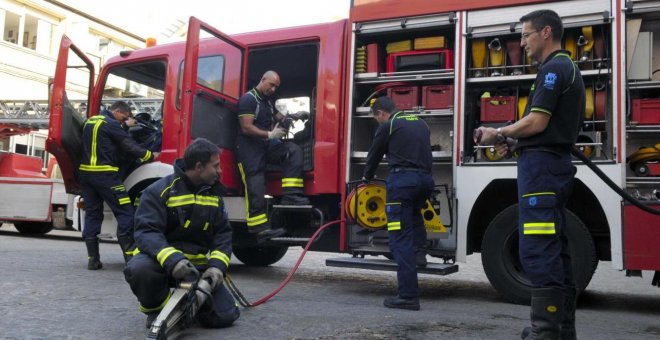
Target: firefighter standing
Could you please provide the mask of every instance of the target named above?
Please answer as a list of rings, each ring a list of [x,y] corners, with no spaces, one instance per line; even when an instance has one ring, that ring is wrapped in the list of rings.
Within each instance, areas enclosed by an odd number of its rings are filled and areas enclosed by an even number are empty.
[[[140,304],[140,311],[147,313],[147,328],[149,328],[170,297],[170,287],[177,281],[195,281],[199,275],[199,270],[204,270],[201,278],[211,280],[212,299],[199,310],[197,318],[203,327],[217,328],[229,326],[241,315],[231,295],[222,283],[231,258],[232,232],[225,207],[221,197],[222,187],[219,181],[219,148],[207,140],[199,137],[185,150],[184,158],[175,161],[173,174],[159,180],[148,187],[142,194],[136,215],[135,238],[140,251],[128,264],[124,271],[125,277]]]
[[[373,178],[377,167],[384,154],[387,154],[389,173],[387,180],[387,199],[386,208],[390,250],[398,266],[397,275],[399,288],[397,296],[385,299],[384,303],[385,307],[415,310],[420,310],[416,251],[420,250],[421,257],[419,265],[426,265],[425,251],[416,248],[423,247],[427,240],[421,210],[427,200],[431,195],[435,183],[431,175],[432,153],[430,143],[430,131],[426,123],[415,115],[405,113],[396,109],[392,100],[388,97],[379,97],[371,108],[374,117],[380,124],[375,134],[373,142],[368,153],[363,179],[367,181]]]
[[[521,17],[522,29],[521,45],[532,59],[542,62],[531,90],[523,118],[514,124],[499,129],[480,127],[482,133],[481,144],[492,144],[497,142],[498,152],[505,153],[515,142],[503,143],[506,137],[518,139],[514,148],[520,152],[517,164],[518,174],[520,257],[522,265],[533,285],[531,307],[531,327],[526,328],[521,336],[525,339],[575,339],[575,309],[576,291],[567,244],[565,206],[571,192],[576,168],[572,165],[570,149],[575,142],[584,116],[585,106],[585,87],[579,70],[572,60],[569,52],[561,49],[563,26],[560,17],[552,10],[538,10]]]
[[[240,98],[238,106],[238,113],[240,128],[237,138],[237,152],[238,164],[246,194],[246,214],[248,231],[257,235],[259,239],[274,237],[283,234],[285,230],[279,229],[271,230],[266,212],[265,187],[265,172],[266,164],[279,164],[283,165],[282,189],[284,196],[279,203],[283,205],[308,205],[309,201],[303,194],[302,161],[302,152],[299,146],[291,142],[280,140],[287,134],[284,128],[278,126],[272,127],[275,121],[282,122],[285,118],[281,113],[277,112],[270,98],[280,85],[279,75],[273,71],[266,71],[262,77],[258,85]]]
[[[121,126],[130,116],[131,110],[129,105],[123,101],[117,101],[110,106],[109,110],[104,110],[99,114],[88,119],[83,125],[82,147],[83,151],[81,163],[79,167],[80,179],[82,184],[85,213],[85,225],[82,234],[85,241],[88,255],[88,270],[94,270],[102,268],[99,251],[99,241],[97,236],[100,232],[103,219],[103,201],[108,204],[117,220],[117,235],[126,263],[132,255],[135,249],[133,238],[134,209],[127,192],[119,176],[119,153],[125,152],[138,158],[143,163],[152,161],[157,155],[137,144]]]

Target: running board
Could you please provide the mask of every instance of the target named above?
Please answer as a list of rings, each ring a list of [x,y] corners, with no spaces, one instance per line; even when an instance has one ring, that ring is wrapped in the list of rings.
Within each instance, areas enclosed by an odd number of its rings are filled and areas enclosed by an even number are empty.
[[[339,258],[334,258],[326,259],[326,266],[363,269],[389,271],[397,271],[398,265],[394,261],[382,259],[369,259],[354,257],[343,257]],[[429,262],[426,267],[417,267],[418,273],[438,275],[448,275],[458,271],[458,264],[451,264],[435,263]]]
[[[284,245],[297,246],[297,245],[302,246],[306,245],[309,242],[310,238],[300,237],[276,237],[269,239],[268,242],[273,243]]]

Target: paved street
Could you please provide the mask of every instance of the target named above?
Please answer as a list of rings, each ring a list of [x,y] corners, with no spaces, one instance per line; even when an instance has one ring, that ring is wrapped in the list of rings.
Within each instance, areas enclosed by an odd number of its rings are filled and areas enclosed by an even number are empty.
[[[469,256],[467,264],[459,264],[459,272],[446,277],[423,275],[419,279],[423,291],[421,312],[393,310],[382,307],[383,298],[395,293],[396,285],[395,273],[325,267],[325,259],[339,254],[309,253],[295,277],[283,291],[268,302],[255,308],[242,309],[242,315],[232,328],[220,330],[191,328],[179,335],[183,339],[517,339],[520,331],[528,322],[529,310],[527,306],[512,305],[499,299],[482,272],[479,255]],[[55,231],[44,237],[32,238],[18,235],[9,224],[0,229],[0,269],[3,274],[0,280],[1,300],[0,339],[145,339],[144,316],[137,311],[137,302],[123,278],[121,254],[117,243],[102,243],[100,250],[105,269],[96,272],[86,271],[86,256],[83,244],[74,232]],[[652,274],[645,271],[645,278],[626,278],[624,273],[612,270],[608,261],[600,264],[592,282],[579,304],[578,316],[578,331],[581,339],[656,339],[660,337],[660,289],[650,285]],[[230,273],[238,286],[251,301],[257,300],[275,288],[293,266],[301,252],[298,248],[290,250],[282,261],[268,268],[250,268],[233,259]]]

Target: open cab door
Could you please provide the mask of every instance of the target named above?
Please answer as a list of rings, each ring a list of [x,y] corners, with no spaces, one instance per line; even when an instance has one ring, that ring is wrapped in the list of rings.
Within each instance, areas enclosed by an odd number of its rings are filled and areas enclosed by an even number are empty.
[[[206,138],[221,148],[221,183],[231,192],[240,193],[241,182],[236,168],[235,147],[236,134],[238,130],[237,111],[238,100],[244,91],[245,67],[247,63],[247,47],[207,24],[191,16],[188,28],[182,83],[180,128],[178,132],[179,157],[183,156],[184,149],[193,140],[200,137]]]
[[[50,116],[48,137],[46,143],[46,150],[55,156],[60,167],[67,193],[80,194],[81,189],[77,179],[78,167],[81,161],[82,143],[82,128],[85,120],[88,116],[94,81],[94,67],[89,58],[64,34],[61,41],[56,67],[55,76],[50,85],[49,100]],[[73,99],[77,104],[72,104]]]

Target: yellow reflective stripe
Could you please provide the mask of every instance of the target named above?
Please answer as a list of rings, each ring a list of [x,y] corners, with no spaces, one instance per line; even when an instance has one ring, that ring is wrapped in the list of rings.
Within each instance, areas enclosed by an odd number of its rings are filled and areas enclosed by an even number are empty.
[[[524,197],[534,196],[547,195],[555,195],[555,193],[553,192],[539,192],[535,193],[531,193],[523,195],[521,196]]]
[[[124,185],[119,185],[111,187],[111,189],[116,190],[125,190],[125,189]]]
[[[201,205],[218,207],[219,205],[219,197],[217,196],[197,196],[195,202],[195,204]]]
[[[129,204],[131,203],[130,198],[128,197],[123,197],[118,200],[120,205]]]
[[[176,177],[169,186],[168,186],[162,191],[160,196],[163,197],[166,191],[168,191],[180,178],[181,177]]]
[[[164,263],[169,256],[177,252],[182,253],[182,252],[173,247],[166,247],[161,250],[157,255],[157,259],[161,266],[164,266]]]
[[[152,154],[151,151],[147,150],[145,154],[141,159],[140,157],[140,161],[143,163],[149,160],[150,159]]]
[[[262,224],[267,222],[268,220],[266,214],[261,214],[257,216],[249,218],[247,222],[247,226],[250,227]]]
[[[531,222],[529,223],[523,223],[523,234],[527,235],[542,234],[555,234],[555,222]]]
[[[100,127],[104,122],[105,121],[101,119],[97,121],[95,119],[94,124],[92,138],[92,142],[90,160],[90,165],[96,165],[97,159],[97,141],[98,131]]]
[[[118,167],[114,167],[109,165],[90,165],[82,164],[79,166],[79,170],[85,171],[96,172],[102,172],[109,171],[118,172]]]
[[[243,116],[254,116],[252,117],[256,116],[255,114],[251,113],[244,113],[246,114],[241,114],[238,116],[239,118]]]
[[[140,253],[140,251],[137,247],[132,250],[127,250],[125,253],[126,255],[135,256]]]
[[[400,222],[389,222],[387,223],[388,231],[396,231],[401,229],[401,225]]]
[[[303,179],[301,178],[283,178],[282,181],[282,186],[283,188],[290,187],[303,187]]]
[[[184,205],[189,204],[193,204],[195,201],[194,194],[186,194],[188,195],[173,196],[169,197],[166,202],[166,206],[169,207],[175,207]]]
[[[189,261],[195,265],[200,266],[205,265],[209,262],[205,254],[190,254],[184,253],[184,255]]]
[[[222,261],[227,267],[229,266],[229,262],[230,260],[228,256],[222,252],[218,251],[219,250],[215,250],[211,252],[211,254],[210,258],[212,259],[216,259]]]
[[[206,231],[208,229],[209,223],[210,222],[206,222],[203,228],[203,231]]]
[[[136,197],[134,201],[134,205],[135,207],[139,206],[139,204],[140,198],[138,197]]]
[[[154,308],[148,308],[144,307],[140,304],[139,308],[140,312],[147,313],[159,311],[163,309],[164,307],[168,302],[171,297],[172,291],[169,291],[167,296],[165,300],[158,306]]]
[[[183,228],[186,229],[189,227],[191,221],[190,220],[186,220],[184,224]]]

